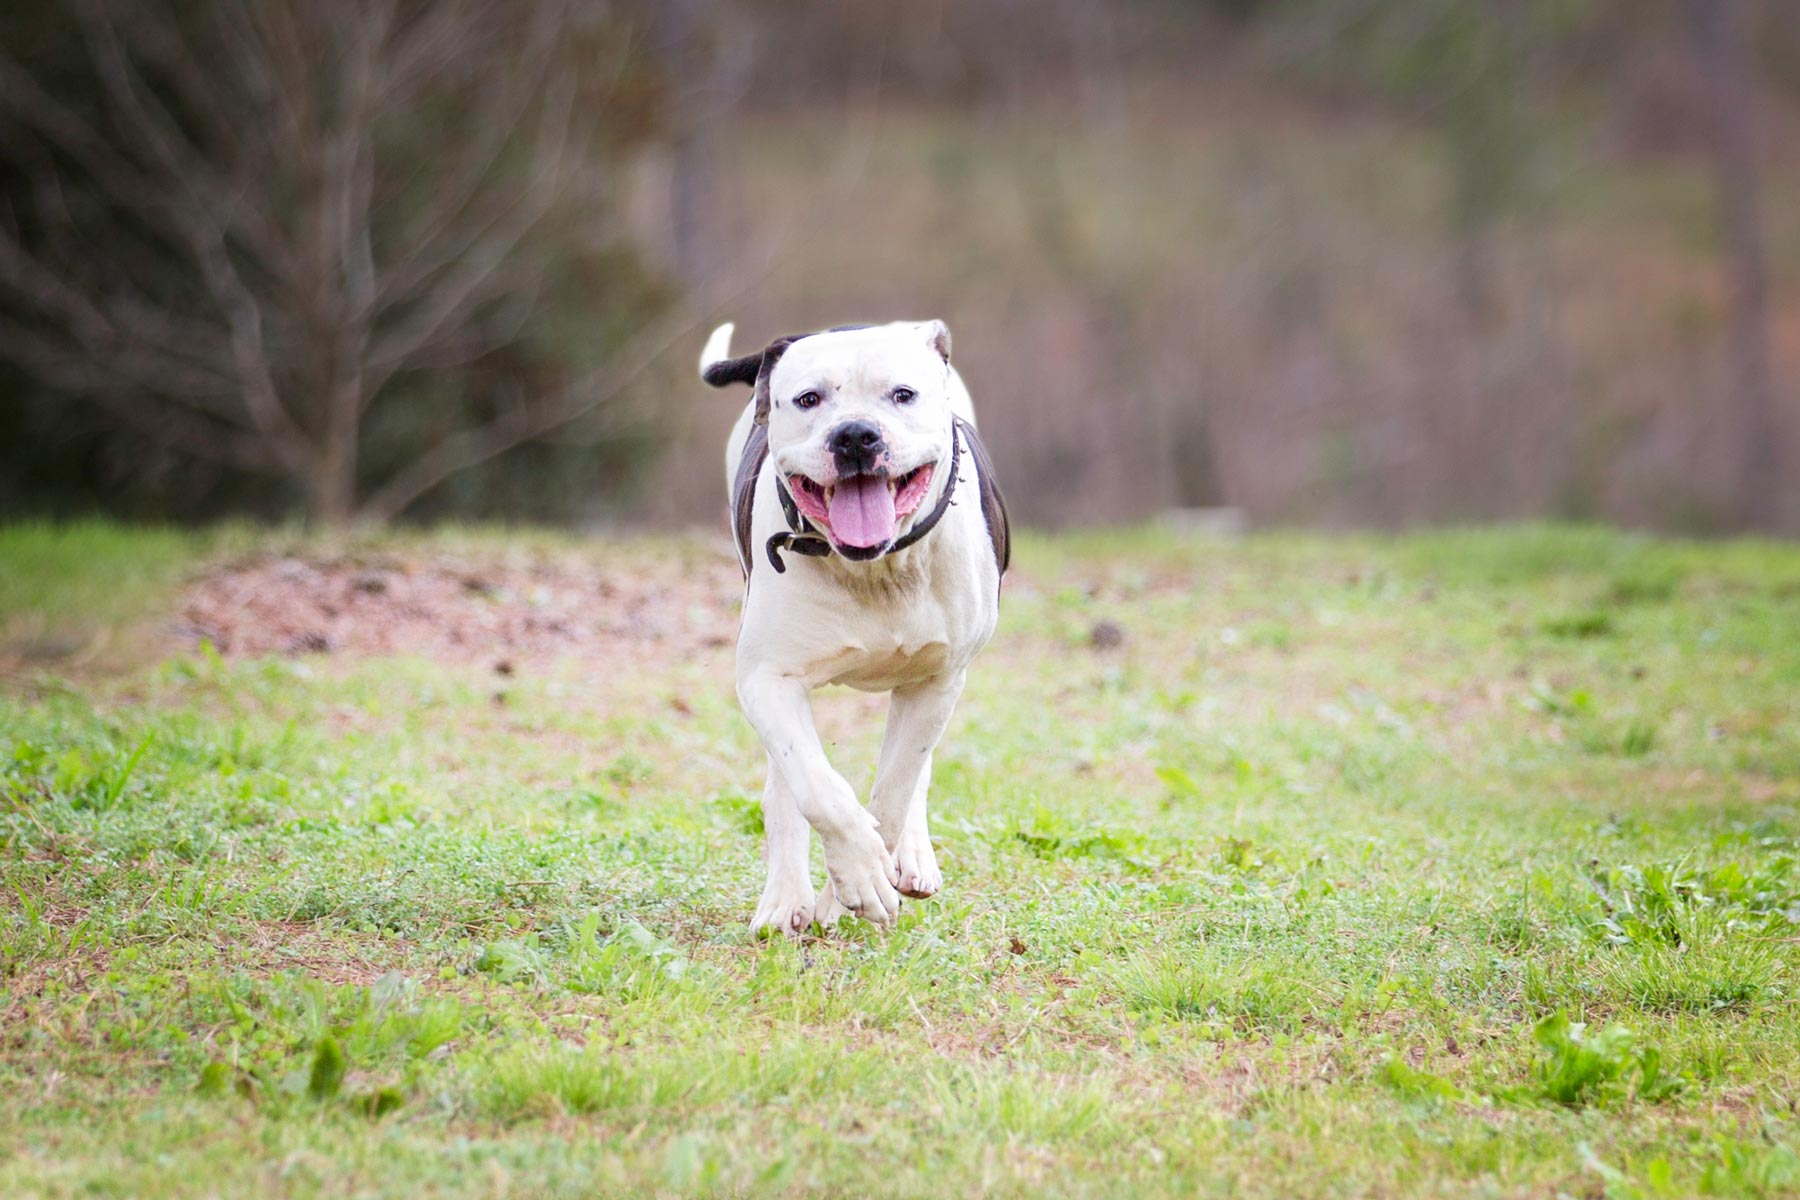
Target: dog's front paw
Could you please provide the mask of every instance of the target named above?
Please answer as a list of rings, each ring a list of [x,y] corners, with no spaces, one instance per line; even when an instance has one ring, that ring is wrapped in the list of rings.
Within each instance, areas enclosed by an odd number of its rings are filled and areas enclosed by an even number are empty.
[[[828,881],[817,903],[815,914],[815,919],[822,928],[827,931],[831,930],[841,918],[854,915],[837,900],[834,888]]]
[[[897,889],[901,895],[913,898],[927,898],[937,893],[942,887],[942,877],[928,834],[909,829],[901,838],[893,853],[898,876]]]
[[[773,933],[777,932],[792,937],[801,935],[809,928],[815,917],[815,893],[809,880],[789,881],[778,881],[771,879],[765,887],[750,926],[752,934]]]
[[[830,884],[829,894],[819,907],[818,917],[822,923],[829,925],[845,912],[884,926],[892,922],[899,913],[900,895],[896,888],[898,877],[894,862],[872,824],[865,831],[826,847],[826,866]]]

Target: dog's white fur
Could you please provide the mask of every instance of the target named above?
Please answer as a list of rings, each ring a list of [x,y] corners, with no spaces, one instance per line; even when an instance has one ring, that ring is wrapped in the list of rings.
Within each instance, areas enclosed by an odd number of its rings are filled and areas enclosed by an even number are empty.
[[[964,444],[956,479],[948,479],[954,414],[973,425],[972,399],[948,359],[949,332],[933,320],[806,336],[790,345],[769,374],[768,454],[755,484],[749,575],[736,656],[738,697],[769,756],[763,804],[768,875],[751,927],[799,934],[816,918],[828,926],[846,912],[886,925],[898,914],[901,894],[923,898],[937,892],[942,882],[929,834],[926,805],[933,753],[964,685],[965,670],[997,625],[1000,573],[980,501],[974,456]],[[762,550],[770,537],[788,528],[776,483],[798,473],[823,482],[836,476],[827,436],[851,418],[870,422],[882,431],[896,476],[925,463],[937,463],[924,501],[898,523],[895,539],[937,504],[943,487],[957,489],[940,523],[911,547],[868,561],[788,554],[785,573],[773,571]],[[868,808],[828,761],[813,722],[809,693],[827,682],[892,694],[886,732]],[[729,438],[725,465],[728,497],[754,422],[754,399]],[[817,898],[808,868],[809,825],[823,838],[828,881]],[[728,357],[731,324],[712,334],[701,357],[701,369]],[[805,411],[792,401],[811,390],[824,399]],[[917,394],[902,405],[892,399],[898,385]]]

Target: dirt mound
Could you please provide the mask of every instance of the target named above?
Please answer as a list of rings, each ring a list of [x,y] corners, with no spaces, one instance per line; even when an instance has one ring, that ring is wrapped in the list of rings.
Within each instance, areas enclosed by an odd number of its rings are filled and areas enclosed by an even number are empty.
[[[273,655],[417,655],[448,661],[485,661],[504,674],[519,662],[571,657],[608,660],[653,643],[661,657],[716,651],[732,638],[742,583],[730,556],[689,547],[687,552],[612,563],[575,557],[504,561],[452,557],[261,557],[224,565],[198,581],[189,592],[182,613],[183,635],[196,645],[206,641],[228,658]]]

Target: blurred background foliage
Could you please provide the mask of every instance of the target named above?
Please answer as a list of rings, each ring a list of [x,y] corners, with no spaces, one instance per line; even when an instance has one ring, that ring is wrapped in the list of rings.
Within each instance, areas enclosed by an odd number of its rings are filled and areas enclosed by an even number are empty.
[[[1387,526],[1555,515],[1692,531],[1800,530],[1800,163],[1800,27],[1789,0],[919,0],[547,0],[543,3],[251,0],[63,0],[0,15],[0,512],[101,512],[194,520],[235,513],[341,521],[494,516],[580,523],[711,521],[721,507],[720,447],[737,405],[694,382],[692,358],[712,320],[736,319],[741,343],[848,320],[947,319],[1018,519],[1049,526],[1141,519],[1174,508],[1235,507],[1255,522]]]

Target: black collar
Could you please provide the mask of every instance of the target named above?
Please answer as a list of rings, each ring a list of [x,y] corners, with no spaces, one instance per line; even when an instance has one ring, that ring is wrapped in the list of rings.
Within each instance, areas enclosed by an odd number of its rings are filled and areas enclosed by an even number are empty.
[[[778,471],[775,486],[790,530],[776,533],[767,540],[766,551],[769,561],[777,573],[785,573],[785,565],[780,554],[783,549],[811,557],[826,557],[834,552],[830,540],[816,529],[800,512]],[[908,548],[926,536],[941,520],[950,507],[957,484],[960,453],[959,421],[953,418],[950,461],[948,478],[935,505],[879,557],[884,557]]]

